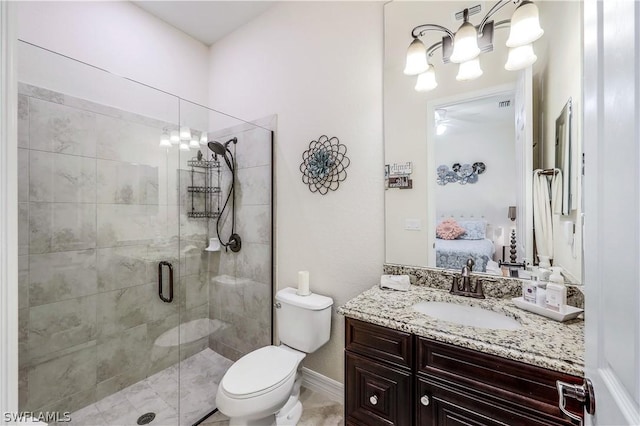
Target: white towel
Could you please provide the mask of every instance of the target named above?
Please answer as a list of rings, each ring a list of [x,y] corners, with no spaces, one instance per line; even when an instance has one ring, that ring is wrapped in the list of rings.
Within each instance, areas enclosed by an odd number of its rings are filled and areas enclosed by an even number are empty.
[[[397,290],[402,291],[408,291],[411,284],[409,275],[382,275],[380,282],[380,287],[384,289],[385,288]]]
[[[538,256],[546,256],[553,257],[553,235],[551,206],[549,192],[549,184],[546,176],[540,173],[539,169],[534,171],[533,182],[533,205],[535,238]]]
[[[552,213],[558,215],[562,214],[563,198],[563,180],[562,171],[559,169],[553,169],[557,172],[553,177],[551,183],[551,193]]]

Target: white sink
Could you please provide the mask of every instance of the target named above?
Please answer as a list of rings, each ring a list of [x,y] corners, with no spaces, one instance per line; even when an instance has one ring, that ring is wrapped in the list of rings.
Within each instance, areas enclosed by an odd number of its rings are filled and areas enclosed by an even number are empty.
[[[413,305],[413,309],[418,312],[437,319],[462,325],[490,329],[514,330],[521,327],[520,323],[515,319],[498,312],[488,310],[477,307],[468,306],[459,304],[443,302],[430,302],[424,301]]]

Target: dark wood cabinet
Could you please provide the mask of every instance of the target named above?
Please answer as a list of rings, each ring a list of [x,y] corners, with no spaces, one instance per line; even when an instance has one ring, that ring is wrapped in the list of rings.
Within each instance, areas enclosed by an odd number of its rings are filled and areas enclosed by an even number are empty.
[[[492,355],[420,337],[353,319],[346,318],[345,371],[345,418],[348,425],[372,426],[383,425],[572,425],[571,421],[559,411],[557,398],[556,379],[581,385],[581,378]],[[574,413],[582,415],[581,407],[576,404],[567,406]]]

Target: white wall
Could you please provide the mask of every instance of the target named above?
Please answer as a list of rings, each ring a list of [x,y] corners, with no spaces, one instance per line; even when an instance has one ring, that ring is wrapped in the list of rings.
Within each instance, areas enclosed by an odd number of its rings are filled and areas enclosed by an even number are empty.
[[[154,17],[131,3],[122,1],[104,2],[80,2],[54,1],[50,2],[18,2],[18,38],[107,70],[113,73],[139,81],[189,100],[206,104],[208,79],[208,50],[205,45]]]
[[[213,108],[247,118],[258,118],[276,113],[278,117],[275,151],[276,203],[276,279],[278,288],[296,285],[298,270],[309,270],[312,291],[333,297],[336,307],[378,282],[382,269],[383,253],[382,58],[382,2],[284,2],[276,5],[256,19],[212,46],[210,50],[210,104]],[[338,137],[348,148],[347,155],[351,160],[346,181],[341,183],[339,189],[324,196],[311,193],[301,180],[299,165],[310,142],[323,134]],[[304,361],[307,367],[341,382],[343,378],[344,322],[342,317],[333,314],[331,341]]]
[[[542,121],[542,167],[553,168],[555,164],[555,122],[569,98],[572,98],[573,109],[572,122],[572,143],[574,147],[573,168],[578,172],[573,176],[575,186],[580,189],[582,180],[579,172],[581,168],[582,136],[582,3],[573,1],[545,1],[539,6],[541,27],[546,31],[539,43],[539,60],[534,66],[534,74],[542,82],[540,90],[540,117]],[[553,221],[554,233],[554,265],[563,267],[570,275],[572,280],[582,283],[582,208],[582,191],[578,189],[577,208],[568,216],[554,215]],[[576,232],[574,246],[570,245],[564,235],[564,223],[575,224]]]

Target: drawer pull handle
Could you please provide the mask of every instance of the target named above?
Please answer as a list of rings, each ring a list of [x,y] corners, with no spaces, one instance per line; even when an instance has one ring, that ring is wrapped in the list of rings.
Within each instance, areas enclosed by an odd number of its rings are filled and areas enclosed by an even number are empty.
[[[421,397],[420,401],[422,405],[427,406],[430,404],[430,400],[428,396],[426,395],[425,395]]]
[[[374,395],[370,397],[369,400],[372,405],[377,405],[378,401],[378,397],[375,395]]]

